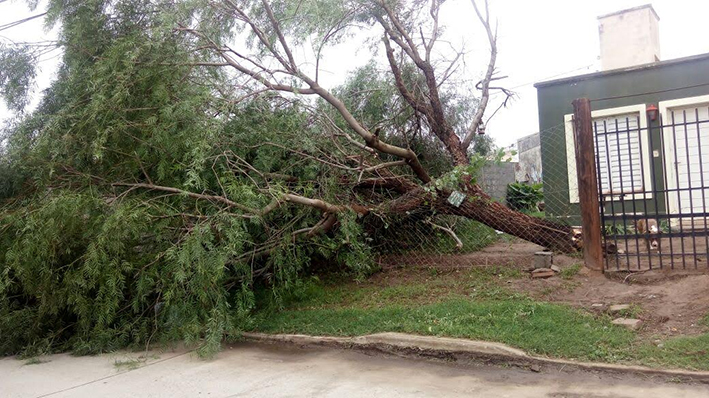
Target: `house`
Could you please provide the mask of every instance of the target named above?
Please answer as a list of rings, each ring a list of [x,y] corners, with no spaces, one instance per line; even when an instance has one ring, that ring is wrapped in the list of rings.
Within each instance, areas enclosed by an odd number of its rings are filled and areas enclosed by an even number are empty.
[[[709,53],[678,59],[660,61],[658,16],[650,4],[599,17],[602,71],[594,73],[542,82],[535,85],[538,95],[541,161],[544,172],[544,187],[547,215],[565,219],[576,225],[579,221],[578,196],[572,121],[572,100],[583,97],[591,99],[593,121],[596,137],[596,158],[602,206],[605,212],[628,214],[684,215],[691,214],[706,217],[709,201]]]

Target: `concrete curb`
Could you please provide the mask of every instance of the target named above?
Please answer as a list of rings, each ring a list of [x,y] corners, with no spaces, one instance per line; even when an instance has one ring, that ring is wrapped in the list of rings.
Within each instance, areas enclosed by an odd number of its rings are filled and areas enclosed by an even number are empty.
[[[709,372],[691,371],[675,369],[660,369],[641,366],[634,366],[586,362],[531,356],[521,350],[510,347],[504,344],[463,339],[393,333],[383,333],[354,337],[337,337],[284,334],[243,333],[243,337],[250,341],[269,343],[291,344],[301,346],[320,346],[353,349],[367,351],[372,350],[409,357],[422,357],[443,359],[455,361],[468,360],[482,361],[486,363],[503,363],[528,368],[537,372],[545,368],[557,370],[571,369],[618,374],[633,374],[660,377],[705,383],[709,383]]]

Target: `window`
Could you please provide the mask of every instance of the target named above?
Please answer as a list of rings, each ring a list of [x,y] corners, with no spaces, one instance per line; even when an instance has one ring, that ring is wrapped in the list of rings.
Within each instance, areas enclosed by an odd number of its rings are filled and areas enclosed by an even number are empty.
[[[592,112],[594,132],[597,134],[595,151],[597,163],[597,169],[601,182],[601,194],[608,195],[625,195],[626,199],[650,198],[652,194],[638,195],[650,187],[652,176],[650,170],[649,144],[647,134],[647,125],[645,117],[645,104],[602,110]],[[569,188],[569,199],[571,203],[579,203],[572,115],[565,115],[566,146]]]
[[[640,134],[638,129],[639,115],[631,113],[623,115],[594,118],[593,124],[596,135],[596,157],[598,164],[597,168],[601,183],[601,193],[605,195],[612,194],[625,194],[638,192],[643,190],[642,173],[642,160],[640,154]]]

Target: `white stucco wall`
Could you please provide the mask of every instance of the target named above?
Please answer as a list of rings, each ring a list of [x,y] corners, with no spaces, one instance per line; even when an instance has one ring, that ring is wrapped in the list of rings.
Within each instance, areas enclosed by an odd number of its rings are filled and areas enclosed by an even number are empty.
[[[659,18],[650,4],[598,17],[599,25],[601,63],[603,70],[607,70],[627,67],[654,62],[660,60],[659,23]]]

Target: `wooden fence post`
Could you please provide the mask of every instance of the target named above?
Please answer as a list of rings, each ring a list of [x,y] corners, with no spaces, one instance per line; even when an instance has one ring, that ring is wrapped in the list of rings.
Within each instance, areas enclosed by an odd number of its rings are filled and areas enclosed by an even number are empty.
[[[601,236],[601,229],[597,174],[594,147],[595,138],[593,129],[590,102],[587,98],[573,100],[574,118],[573,122],[574,132],[579,201],[582,221],[582,233],[584,262],[586,267],[603,273],[604,266]]]

